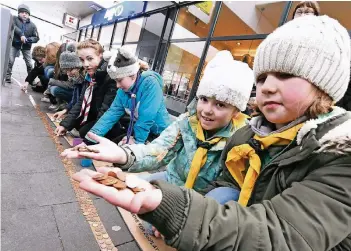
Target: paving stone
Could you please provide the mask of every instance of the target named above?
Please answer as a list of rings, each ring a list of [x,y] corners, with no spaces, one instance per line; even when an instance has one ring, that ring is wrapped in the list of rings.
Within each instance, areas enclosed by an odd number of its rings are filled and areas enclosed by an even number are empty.
[[[39,152],[44,151],[56,151],[56,148],[51,138],[47,137],[27,136],[14,135],[10,135],[2,134],[1,146],[15,152],[17,151],[28,150]]]
[[[3,146],[1,150],[2,160],[1,169],[1,173],[26,173],[49,172],[65,172],[65,170],[58,154],[58,152],[34,151],[29,150],[23,151],[11,151],[4,147]]]
[[[76,200],[75,194],[73,190],[70,182],[67,176],[64,172],[51,172],[49,173],[17,174],[2,174],[1,180],[2,182],[2,207],[5,209],[11,209],[26,208],[49,205],[72,202]]]
[[[48,250],[57,251],[64,250],[60,240],[52,208],[49,206],[47,207],[41,207],[26,209],[6,210],[2,210],[1,220],[2,218],[1,227],[1,244],[2,250],[11,251],[22,251],[20,250],[31,251]]]
[[[53,206],[55,216],[62,243],[65,251],[94,251],[99,250],[99,247],[90,227],[90,226],[83,215],[78,203],[69,203],[67,204],[62,204]]]
[[[119,212],[116,207],[110,204],[104,200],[102,199],[98,199],[100,200],[94,200],[94,204],[97,209],[99,216],[109,235],[112,241],[115,245],[118,245],[127,242],[134,240],[128,228],[124,222]],[[118,232],[111,229],[115,226],[119,226],[121,228]]]
[[[117,246],[118,250],[121,251],[136,251],[141,250],[137,243],[135,241],[131,241],[133,242],[130,242]]]

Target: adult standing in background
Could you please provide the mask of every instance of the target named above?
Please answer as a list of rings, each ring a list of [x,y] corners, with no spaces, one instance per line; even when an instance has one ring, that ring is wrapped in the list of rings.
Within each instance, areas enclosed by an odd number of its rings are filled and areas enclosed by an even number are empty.
[[[14,30],[14,36],[10,53],[9,62],[8,68],[5,81],[7,83],[11,83],[12,68],[15,61],[16,55],[22,50],[23,57],[26,64],[27,70],[28,75],[32,69],[32,59],[30,50],[33,43],[37,43],[39,41],[39,37],[36,26],[33,22],[31,22],[29,18],[30,14],[30,10],[27,5],[21,4],[18,8],[18,16],[13,16]]]
[[[307,15],[321,16],[320,15],[320,9],[319,4],[315,1],[302,1],[296,6],[294,10],[292,19],[293,19]]]

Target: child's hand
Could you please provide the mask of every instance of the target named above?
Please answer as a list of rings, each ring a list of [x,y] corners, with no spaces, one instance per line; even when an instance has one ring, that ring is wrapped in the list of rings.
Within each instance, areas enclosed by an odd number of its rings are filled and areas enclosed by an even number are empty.
[[[55,131],[56,136],[61,136],[65,135],[67,130],[62,126],[58,126]]]
[[[67,112],[67,111],[65,108],[64,110],[57,112],[52,116],[56,119],[61,119]]]
[[[73,179],[79,182],[79,186],[84,190],[91,193],[104,198],[105,200],[114,205],[122,208],[133,213],[137,213],[140,214],[149,212],[155,210],[160,204],[162,200],[162,194],[161,190],[157,189],[149,183],[135,176],[133,180],[136,181],[138,187],[145,189],[145,191],[139,192],[135,195],[131,190],[127,189],[118,191],[116,188],[108,186],[102,185],[91,178],[98,173],[88,169],[84,169],[79,172],[74,174]],[[117,168],[102,167],[98,169],[100,173],[108,173],[110,170],[116,173],[122,171]]]
[[[21,86],[21,90],[25,92],[26,93],[27,93],[27,89],[29,84],[30,83],[26,82],[22,85]]]
[[[88,148],[94,152],[78,152],[75,148],[66,150],[60,155],[68,158],[87,158],[114,163],[123,164],[127,162],[127,156],[124,150],[113,142],[103,137],[100,137],[93,133],[89,132],[87,136],[99,144],[89,146]]]
[[[62,157],[66,157],[72,159],[78,158],[82,158],[84,157],[80,156],[80,152],[77,150],[81,147],[87,147],[87,146],[83,141],[81,144],[74,146],[76,147],[65,149],[61,154]]]

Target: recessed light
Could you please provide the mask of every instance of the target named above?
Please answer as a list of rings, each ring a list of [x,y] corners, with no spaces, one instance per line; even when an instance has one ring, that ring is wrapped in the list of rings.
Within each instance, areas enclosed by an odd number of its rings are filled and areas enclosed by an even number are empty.
[[[239,42],[237,42],[237,45],[240,46],[242,44]]]

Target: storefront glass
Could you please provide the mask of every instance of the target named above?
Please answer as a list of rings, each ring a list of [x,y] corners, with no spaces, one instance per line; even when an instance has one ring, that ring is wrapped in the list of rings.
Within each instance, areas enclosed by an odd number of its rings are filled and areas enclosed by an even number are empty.
[[[114,44],[121,43],[122,43],[123,38],[126,26],[126,22],[125,21],[123,22],[117,23],[116,26],[113,42]]]
[[[87,39],[91,38],[92,32],[92,27],[90,27],[87,29],[86,38]]]
[[[270,4],[264,4],[264,2],[256,1],[224,1],[222,5],[213,36],[231,36],[242,35],[265,34],[271,33],[276,28],[277,28],[286,2],[283,1],[274,3],[274,6]]]
[[[207,1],[182,8],[180,9],[174,29],[172,36],[172,39],[195,38],[204,38],[208,35],[215,2]]]
[[[114,25],[112,24],[107,26],[102,26],[101,28],[100,37],[99,41],[103,48],[108,50],[110,45]]]
[[[128,29],[126,39],[125,43],[126,42],[137,42],[139,39],[142,27],[144,20],[143,16],[142,18],[139,18],[130,20]]]
[[[199,62],[201,57],[205,42],[190,42],[186,43],[174,43],[170,45],[167,56],[164,68],[162,75],[164,79],[164,94],[172,96],[180,100],[186,101],[188,97],[191,90]]]
[[[97,40],[98,40],[98,37],[100,26],[98,26],[94,27],[94,28],[92,36],[92,39]]]

